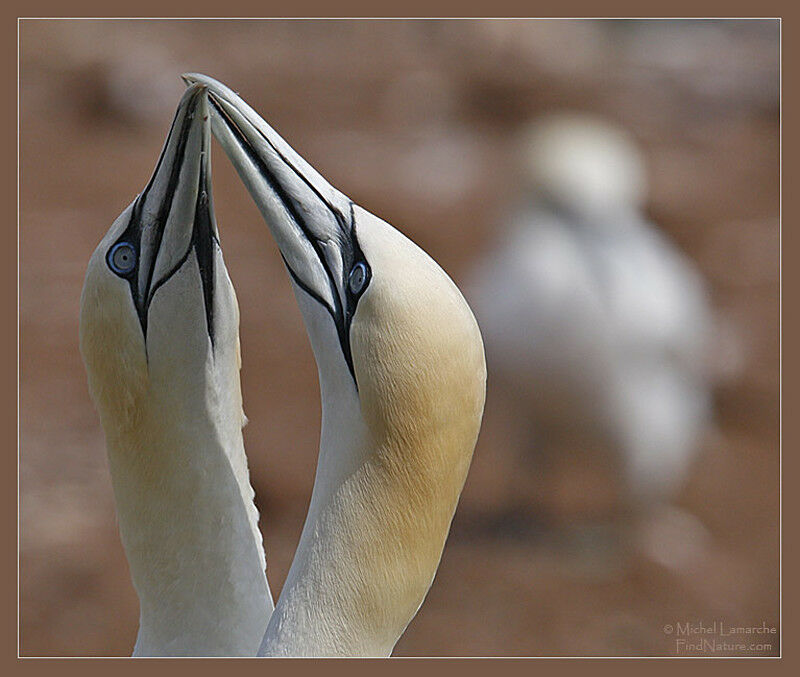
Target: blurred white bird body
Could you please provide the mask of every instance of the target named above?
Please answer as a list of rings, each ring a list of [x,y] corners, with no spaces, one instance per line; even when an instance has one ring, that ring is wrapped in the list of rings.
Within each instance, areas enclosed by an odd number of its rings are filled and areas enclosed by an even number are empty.
[[[548,214],[536,212],[539,227],[534,229],[516,220],[500,247],[481,263],[471,284],[471,296],[483,330],[492,371],[504,379],[508,376],[516,394],[534,403],[541,412],[551,410],[554,417],[566,407],[580,410],[586,418],[595,410],[598,391],[607,382],[610,366],[610,339],[604,321],[604,308],[579,243]]]
[[[705,364],[710,328],[710,311],[704,283],[690,262],[639,213],[644,183],[636,150],[613,130],[582,118],[564,117],[538,124],[525,147],[530,194],[516,211],[499,247],[476,268],[469,294],[484,332],[490,369],[512,391],[529,404],[533,425],[539,431],[538,443],[545,445],[562,434],[579,432],[609,448],[620,460],[630,494],[646,503],[670,497],[685,476],[698,436],[709,416],[709,392]]]
[[[606,304],[607,322],[612,332],[614,375],[610,392],[616,399],[613,428],[616,432],[615,442],[624,449],[626,472],[630,488],[637,499],[662,501],[675,494],[686,475],[700,435],[710,417],[710,385],[708,381],[707,353],[711,336],[711,317],[706,290],[702,279],[689,261],[651,225],[635,214],[627,219],[621,217],[618,231],[589,245],[596,269],[598,289]]]

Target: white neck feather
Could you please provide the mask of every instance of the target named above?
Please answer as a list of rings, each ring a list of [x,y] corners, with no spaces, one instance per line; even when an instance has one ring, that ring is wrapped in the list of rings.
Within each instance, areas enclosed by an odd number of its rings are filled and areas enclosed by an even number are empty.
[[[333,350],[317,350],[323,408],[320,450],[311,502],[299,544],[277,605],[271,618],[259,652],[260,656],[385,656],[390,653],[402,629],[394,636],[383,636],[382,629],[368,622],[361,608],[358,591],[371,586],[375,572],[357,542],[362,535],[357,532],[357,526],[367,524],[363,512],[365,495],[370,489],[368,476],[370,452],[367,432],[359,412],[359,405],[349,372]],[[314,309],[306,315],[307,322],[329,321],[313,315]],[[308,304],[301,291],[297,296],[301,309]],[[313,343],[316,332],[310,331]]]
[[[187,421],[187,426],[174,426],[178,413],[168,403],[152,404],[136,433],[108,440],[110,463],[121,534],[140,603],[140,627],[133,655],[255,655],[273,605],[265,576],[265,562],[240,434],[226,437],[212,419]]]
[[[216,346],[210,346],[196,262],[192,258],[174,275],[150,308],[146,347],[139,323],[128,298],[127,284],[106,281],[102,242],[89,266],[82,299],[81,346],[89,378],[89,388],[101,418],[106,440],[120,531],[140,605],[140,627],[134,655],[255,655],[273,607],[265,572],[265,559],[242,440],[243,415],[239,374],[238,307],[221,258],[217,267],[215,316],[217,320]]]
[[[390,600],[380,600],[378,594],[383,588],[379,570],[371,557],[366,557],[368,534],[358,533],[359,525],[369,532],[369,520],[359,514],[371,492],[369,463],[365,464],[339,483],[315,482],[314,495],[293,563],[259,651],[261,656],[388,656],[417,607],[413,608],[402,623],[373,623],[374,615],[383,613],[388,620],[395,614]],[[321,459],[317,472],[324,474],[326,463]],[[329,447],[325,455],[333,455],[338,451]]]
[[[361,298],[350,332],[358,393],[335,338],[330,316],[309,296],[295,288],[318,365],[322,404],[322,426],[319,458],[311,503],[296,554],[259,652],[263,656],[387,656],[420,607],[435,575],[477,437],[485,392],[485,364],[479,330],[459,291],[425,253],[384,222],[363,224],[360,243],[376,270],[390,271],[392,263],[381,258],[403,250],[399,265],[408,272],[406,288],[394,283],[398,276],[374,276],[367,294]],[[425,303],[431,289],[436,289],[435,303]]]

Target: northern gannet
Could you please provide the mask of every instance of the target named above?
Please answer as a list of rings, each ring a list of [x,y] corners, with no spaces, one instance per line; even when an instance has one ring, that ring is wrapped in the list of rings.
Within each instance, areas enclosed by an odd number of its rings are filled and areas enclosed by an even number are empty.
[[[425,252],[389,224],[361,208],[327,182],[234,92],[206,75],[184,75],[186,82],[207,84],[212,110],[212,128],[264,216],[285,262],[317,362],[322,402],[322,424],[319,457],[311,502],[296,554],[259,651],[260,655],[299,656],[387,656],[419,608],[433,580],[476,443],[484,406],[486,373],[482,338],[473,314],[455,284]]]
[[[494,252],[478,264],[467,290],[484,333],[490,369],[513,395],[534,428],[534,445],[539,453],[558,445],[565,454],[577,444],[593,450],[603,446],[619,463],[626,500],[635,511],[667,501],[681,487],[710,414],[710,387],[707,361],[711,331],[711,311],[705,283],[694,265],[643,214],[646,187],[644,163],[638,150],[625,133],[589,116],[560,114],[533,123],[522,140],[520,157],[524,194]]]
[[[254,656],[260,644],[273,604],[265,573],[265,560],[242,439],[243,414],[239,376],[240,363],[237,300],[222,257],[211,196],[209,110],[205,87],[195,84],[183,96],[153,176],[141,194],[118,216],[90,259],[81,298],[80,345],[88,376],[89,388],[104,428],[120,531],[140,605],[140,626],[133,655]]]

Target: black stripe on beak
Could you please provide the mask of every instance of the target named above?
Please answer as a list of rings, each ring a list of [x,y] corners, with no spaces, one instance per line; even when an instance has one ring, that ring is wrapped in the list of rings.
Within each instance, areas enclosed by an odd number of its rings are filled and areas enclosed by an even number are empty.
[[[134,202],[126,228],[110,248],[107,257],[109,268],[129,283],[132,298],[146,343],[148,320],[148,310],[157,290],[183,266],[193,250],[196,254],[201,278],[208,336],[214,345],[214,252],[219,243],[212,204],[210,174],[210,134],[204,130],[199,170],[194,207],[192,230],[187,249],[170,269],[154,281],[154,276],[167,225],[172,213],[182,174],[187,163],[197,160],[195,155],[187,155],[188,139],[197,121],[195,116],[200,96],[205,96],[205,87],[198,87],[193,91],[187,92],[178,109],[155,169],[146,187]],[[123,273],[114,268],[110,259],[119,243],[130,245],[137,253],[134,268]],[[153,209],[144,210],[154,198],[153,193],[157,180],[167,175],[163,195]],[[148,248],[147,264],[143,264],[143,246]],[[175,128],[182,111],[186,112],[179,128]],[[177,133],[177,139],[173,148],[170,142]],[[141,285],[142,274],[146,275],[145,284]],[[145,233],[150,236],[143,245]]]
[[[260,130],[256,128],[260,136],[284,163],[313,193],[332,214],[339,229],[338,237],[341,247],[343,278],[340,282],[345,292],[345,301],[343,305],[334,276],[321,244],[309,226],[302,210],[261,156],[238,125],[218,102],[214,92],[209,91],[209,101],[214,111],[229,129],[265,183],[279,200],[287,217],[297,226],[311,246],[326,274],[333,306],[316,291],[304,282],[298,271],[293,270],[282,252],[281,256],[293,282],[323,306],[331,316],[334,322],[345,361],[355,383],[355,376],[349,338],[349,332],[352,319],[357,299],[350,299],[347,290],[347,276],[355,261],[364,259],[355,234],[354,205],[348,198],[349,219],[317,190],[314,186],[275,146]]]

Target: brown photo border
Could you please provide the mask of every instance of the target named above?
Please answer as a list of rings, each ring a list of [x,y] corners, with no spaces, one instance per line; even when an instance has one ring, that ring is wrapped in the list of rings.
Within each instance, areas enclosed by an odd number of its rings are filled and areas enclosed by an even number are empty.
[[[227,17],[733,17],[781,18],[782,52],[782,160],[782,185],[800,186],[797,167],[798,136],[793,113],[797,112],[799,9],[788,2],[743,3],[676,0],[654,4],[614,1],[600,5],[583,1],[531,3],[501,1],[489,3],[441,1],[435,3],[410,0],[393,6],[353,0],[332,5],[321,0],[286,3],[238,2],[218,6],[208,0],[163,3],[143,0],[125,7],[87,0],[67,4],[53,2],[11,2],[3,8],[2,39],[4,58],[0,61],[6,102],[0,108],[2,116],[2,195],[8,217],[6,246],[0,247],[0,302],[7,321],[0,331],[2,400],[0,416],[9,443],[3,461],[1,507],[3,534],[9,544],[18,544],[18,423],[19,419],[18,298],[18,114],[18,17],[219,17],[224,8]],[[488,670],[521,675],[537,671],[577,671],[640,674],[643,669],[654,675],[682,672],[723,672],[726,676],[782,673],[796,663],[796,642],[786,637],[797,637],[796,590],[792,573],[797,570],[796,511],[799,491],[782,493],[783,535],[782,542],[783,570],[791,573],[782,582],[781,644],[782,658],[658,659],[472,659],[328,660],[225,660],[149,659],[141,662],[122,659],[54,659],[18,658],[18,548],[9,545],[0,563],[2,617],[0,652],[9,674],[35,674],[56,671],[62,674],[131,674],[140,670],[171,674],[216,675],[221,669],[253,674],[310,675],[334,673],[396,675],[420,671],[430,673],[484,674]],[[781,222],[791,226],[781,230],[783,310],[782,336],[786,336],[782,375],[796,374],[797,360],[792,347],[798,345],[797,296],[798,270],[790,263],[796,259],[798,243],[796,189],[782,195]],[[800,409],[798,390],[792,377],[782,381],[782,411],[789,412],[788,425],[782,428],[782,448],[791,452],[782,456],[782,475],[791,489],[798,463],[796,414]]]

